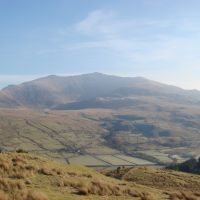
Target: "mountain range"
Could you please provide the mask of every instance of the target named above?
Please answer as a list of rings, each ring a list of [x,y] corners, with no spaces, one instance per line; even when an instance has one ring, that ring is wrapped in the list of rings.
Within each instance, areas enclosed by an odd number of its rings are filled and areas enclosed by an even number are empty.
[[[140,77],[121,77],[103,74],[95,72],[95,73],[64,77],[52,75],[18,85],[11,85],[3,89],[0,93],[0,107],[24,107],[39,108],[62,109],[73,109],[75,108],[79,109],[89,107],[112,107],[112,105],[116,107],[132,106],[130,105],[135,102],[129,97],[141,96],[146,97],[152,96],[158,98],[163,98],[169,101],[174,101],[178,103],[200,103],[200,91],[194,90],[186,90],[173,86],[163,84]]]

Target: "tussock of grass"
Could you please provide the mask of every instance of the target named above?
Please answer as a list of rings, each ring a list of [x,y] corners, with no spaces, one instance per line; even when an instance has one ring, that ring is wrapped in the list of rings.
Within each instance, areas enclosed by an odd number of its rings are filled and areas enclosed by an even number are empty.
[[[6,172],[8,171],[10,166],[9,163],[8,164],[5,160],[4,162],[1,162],[0,165],[0,169]]]
[[[38,192],[30,192],[28,188],[26,186],[28,182],[26,178],[34,176],[37,170],[35,169],[37,168],[32,165],[27,165],[28,157],[24,156],[23,154],[19,156],[15,154],[8,153],[6,154],[1,154],[0,157],[0,177],[1,175],[0,182],[0,200],[46,200],[48,199],[46,195],[42,193]],[[31,184],[30,180],[29,182],[29,186]]]
[[[42,168],[38,170],[38,173],[49,176],[54,174],[52,172],[52,171],[47,168]]]
[[[122,192],[118,186],[114,186],[110,184],[106,184],[106,183],[100,181],[94,180],[87,184],[82,183],[77,189],[78,189],[78,193],[82,195],[87,195],[91,194],[103,196],[107,195],[111,195],[118,196],[122,195]]]
[[[194,192],[194,195],[198,197],[200,197],[200,192]]]
[[[56,168],[52,169],[52,171],[56,173],[58,175],[62,175],[63,174],[62,170],[58,169],[54,169]]]
[[[195,194],[191,192],[177,192],[170,194],[170,200],[197,200],[197,197],[195,197]]]
[[[4,191],[0,191],[0,200],[8,200],[8,196]]]
[[[48,197],[44,194],[40,192],[32,192],[28,191],[25,185],[22,181],[17,181],[4,178],[1,178],[0,181],[0,200],[48,200]]]
[[[128,196],[137,197],[141,196],[138,192],[130,188],[126,187],[121,187],[118,185],[112,183],[108,183],[104,181],[92,179],[91,181],[84,181],[84,179],[78,179],[78,181],[66,180],[58,184],[61,187],[71,187],[75,189],[77,194],[82,195],[90,195],[109,196]]]
[[[48,200],[48,197],[44,194],[40,192],[29,192],[27,196],[27,200]]]

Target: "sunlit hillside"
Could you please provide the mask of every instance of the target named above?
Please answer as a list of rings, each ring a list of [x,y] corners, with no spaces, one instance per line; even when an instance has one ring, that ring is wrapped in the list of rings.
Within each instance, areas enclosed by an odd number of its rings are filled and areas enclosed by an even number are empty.
[[[200,193],[199,195],[200,183],[199,176],[192,175],[176,172],[145,168],[127,169],[121,169],[114,172],[110,172],[110,177],[106,176],[88,168],[79,166],[62,164],[48,159],[25,153],[8,153],[0,153],[0,199],[3,200],[63,200],[67,199],[72,200],[82,199],[87,200],[89,199],[94,200],[102,199],[113,200],[122,200],[126,199],[147,200],[182,199],[186,200],[191,199],[195,200],[199,199]],[[118,176],[112,174],[117,172]]]

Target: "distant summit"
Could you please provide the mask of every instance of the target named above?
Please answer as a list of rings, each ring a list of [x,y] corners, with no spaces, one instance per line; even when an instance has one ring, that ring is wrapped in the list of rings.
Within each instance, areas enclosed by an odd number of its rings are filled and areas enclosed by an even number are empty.
[[[1,91],[0,96],[0,107],[14,107],[21,106],[25,107],[44,108],[53,108],[60,107],[64,108],[66,104],[70,103],[85,102],[93,102],[98,98],[105,99],[109,99],[111,105],[112,103],[112,98],[116,103],[116,98],[121,98],[120,101],[122,101],[122,98],[127,98],[135,96],[150,96],[167,98],[179,102],[196,102],[200,101],[200,91],[189,91],[181,89],[180,88],[163,84],[140,77],[122,77],[111,75],[103,74],[98,72],[94,72],[94,73],[70,76],[60,76],[52,75],[45,77],[40,78],[32,81],[23,83],[19,85],[12,85],[5,88]],[[126,100],[124,103],[120,103],[121,106],[126,106]],[[102,105],[106,105],[103,101]],[[97,103],[93,104],[93,106]]]

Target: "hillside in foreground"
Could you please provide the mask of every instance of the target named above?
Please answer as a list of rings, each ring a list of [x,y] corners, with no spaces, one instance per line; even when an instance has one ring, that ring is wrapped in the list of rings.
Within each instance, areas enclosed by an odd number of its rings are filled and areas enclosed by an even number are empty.
[[[195,200],[200,199],[200,191],[199,193],[200,186],[200,182],[199,175],[195,175],[187,173],[179,172],[171,170],[163,169],[159,169],[148,167],[135,167],[133,168],[127,168],[104,172],[104,174],[110,177],[113,177],[123,181],[127,181],[127,182],[136,184],[141,185],[145,187],[152,188],[159,190],[163,194],[168,195],[166,196],[160,196],[159,199],[166,199],[177,200],[181,199],[186,200]]]
[[[192,175],[176,172],[145,168],[141,168],[125,169],[117,173],[123,172],[123,177],[111,178],[85,167],[68,165],[63,164],[33,155],[21,153],[2,153],[0,156],[0,199],[5,200],[65,200],[87,199],[94,200],[102,199],[115,200],[133,199],[140,200],[183,199],[187,200],[191,199],[196,200],[200,199],[200,193],[198,192],[200,188],[200,181],[198,175]]]

